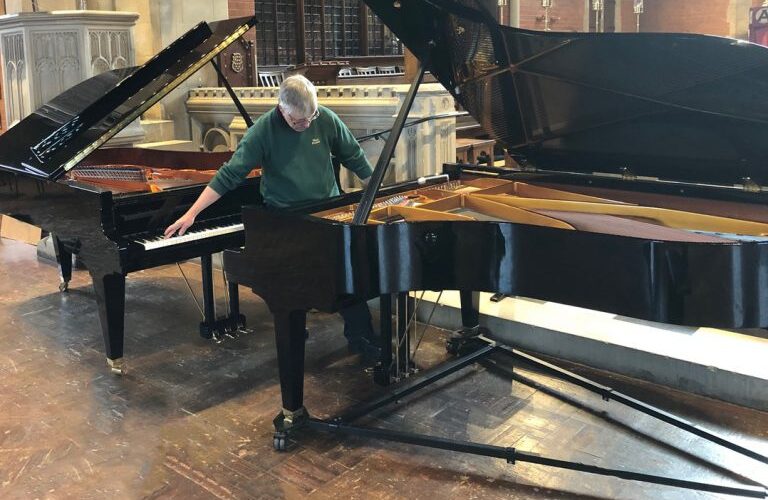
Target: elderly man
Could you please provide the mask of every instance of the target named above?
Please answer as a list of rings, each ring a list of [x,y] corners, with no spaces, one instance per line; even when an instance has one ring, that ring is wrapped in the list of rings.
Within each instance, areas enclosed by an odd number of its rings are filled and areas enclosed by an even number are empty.
[[[372,168],[351,132],[333,111],[318,105],[316,90],[313,84],[302,75],[288,77],[280,86],[277,106],[261,116],[247,132],[229,161],[219,169],[217,174],[186,213],[166,229],[165,236],[183,235],[194,222],[197,215],[228,191],[237,187],[254,167],[262,166],[260,189],[265,205],[275,209],[285,208],[306,202],[326,199],[339,194],[331,158],[332,155],[365,182],[372,175]],[[377,345],[367,304],[362,302],[340,312],[345,320],[344,333],[349,343],[350,351],[360,353],[369,358],[376,356]]]

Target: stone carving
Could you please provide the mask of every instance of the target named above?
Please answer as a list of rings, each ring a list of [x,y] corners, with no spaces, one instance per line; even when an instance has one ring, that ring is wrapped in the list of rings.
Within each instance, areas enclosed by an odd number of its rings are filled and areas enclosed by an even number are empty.
[[[2,36],[3,52],[3,57],[5,64],[4,70],[6,109],[7,122],[9,126],[13,125],[22,119],[27,114],[26,109],[27,105],[24,92],[26,76],[26,62],[24,56],[24,42],[22,33],[15,33]]]
[[[67,89],[82,81],[83,77],[78,56],[78,47],[77,32],[73,31],[51,32],[33,33],[32,38],[32,43],[35,79],[38,83],[35,89],[35,103],[38,105],[46,102]]]

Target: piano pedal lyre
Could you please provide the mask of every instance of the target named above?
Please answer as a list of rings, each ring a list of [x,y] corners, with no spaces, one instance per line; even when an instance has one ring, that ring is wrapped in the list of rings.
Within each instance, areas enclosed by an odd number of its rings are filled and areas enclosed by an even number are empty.
[[[107,358],[107,363],[111,372],[117,375],[123,375],[125,372],[125,366],[123,358],[111,359]]]
[[[245,316],[241,314],[218,317],[213,321],[204,321],[200,323],[199,328],[200,336],[207,339],[211,339],[220,344],[227,339],[237,339],[240,335],[252,333],[252,330],[246,327],[246,320]]]

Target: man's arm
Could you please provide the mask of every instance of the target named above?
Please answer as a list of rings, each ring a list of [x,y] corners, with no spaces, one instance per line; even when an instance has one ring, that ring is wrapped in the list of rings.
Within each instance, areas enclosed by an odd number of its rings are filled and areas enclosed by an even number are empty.
[[[261,165],[263,156],[261,145],[255,132],[257,126],[252,126],[243,138],[229,161],[219,169],[215,176],[187,212],[175,222],[166,228],[164,235],[166,239],[178,233],[179,236],[183,235],[194,222],[198,214],[215,202],[224,194],[240,185],[254,167]]]
[[[207,186],[192,206],[188,210],[185,214],[167,228],[164,233],[165,238],[169,238],[178,232],[179,236],[184,235],[188,228],[194,223],[197,216],[200,212],[218,200],[222,196],[209,186]]]
[[[355,173],[357,177],[363,180],[368,179],[371,175],[373,170],[366,157],[364,152],[352,133],[336,114],[331,113],[335,123],[336,133],[335,149],[334,153],[344,167]]]

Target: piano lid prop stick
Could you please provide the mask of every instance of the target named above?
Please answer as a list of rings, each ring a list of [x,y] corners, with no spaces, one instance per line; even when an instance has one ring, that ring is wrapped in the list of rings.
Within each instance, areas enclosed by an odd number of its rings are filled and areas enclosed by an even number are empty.
[[[245,109],[243,105],[235,93],[228,80],[214,59],[210,61],[234,103],[239,112],[243,118],[248,128],[249,128],[253,125],[253,121]]]
[[[417,92],[424,75],[426,64],[423,63],[419,65],[418,71],[399,111],[391,132],[386,141],[369,182],[364,191],[360,202],[353,218],[353,224],[361,225],[366,223],[371,211],[376,195],[381,184],[394,152],[395,147],[400,136],[408,114],[414,101]]]

